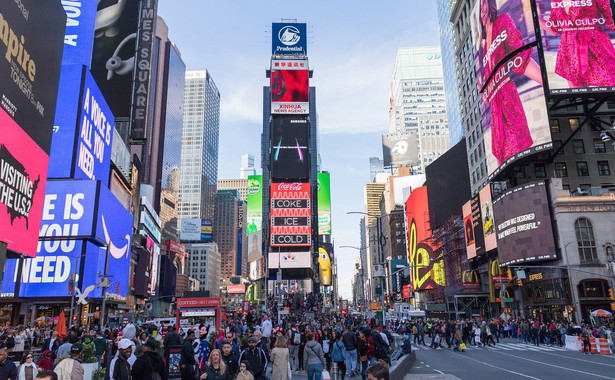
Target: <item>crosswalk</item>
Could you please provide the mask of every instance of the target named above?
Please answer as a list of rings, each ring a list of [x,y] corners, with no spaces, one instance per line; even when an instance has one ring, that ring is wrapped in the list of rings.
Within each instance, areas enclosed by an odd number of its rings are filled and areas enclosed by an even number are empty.
[[[520,343],[500,343],[495,346],[486,347],[469,345],[466,347],[466,351],[473,350],[484,350],[507,351],[536,351],[545,352],[566,351],[570,351],[562,347],[548,346],[544,345],[536,346],[530,344]],[[433,350],[430,346],[418,346],[413,343],[412,346],[412,350]],[[448,350],[448,348],[439,348],[442,349]]]

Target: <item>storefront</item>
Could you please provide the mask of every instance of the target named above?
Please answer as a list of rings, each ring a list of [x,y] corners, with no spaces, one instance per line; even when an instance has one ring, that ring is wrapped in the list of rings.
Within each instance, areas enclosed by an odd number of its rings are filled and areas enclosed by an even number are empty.
[[[217,297],[201,297],[197,298],[177,298],[176,325],[180,327],[180,318],[193,320],[192,325],[202,324],[215,326],[217,330],[221,325],[221,300]]]
[[[543,322],[548,322],[554,320],[572,320],[574,311],[570,294],[570,288],[566,271],[561,269],[538,268],[526,270],[526,278],[522,282],[522,292],[524,299],[524,306],[525,316],[529,318],[536,319]]]
[[[591,312],[598,309],[610,310],[612,301],[610,300],[608,291],[609,287],[608,281],[601,279],[587,279],[580,282],[577,286],[579,297],[579,301],[582,317],[584,321],[589,321]]]

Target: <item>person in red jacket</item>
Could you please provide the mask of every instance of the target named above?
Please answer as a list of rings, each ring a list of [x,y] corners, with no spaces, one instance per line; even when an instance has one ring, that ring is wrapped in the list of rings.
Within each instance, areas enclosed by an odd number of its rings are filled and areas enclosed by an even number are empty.
[[[41,369],[45,370],[50,371],[53,369],[53,360],[51,357],[51,351],[47,350],[46,349],[43,353],[43,358],[39,361],[38,365]]]

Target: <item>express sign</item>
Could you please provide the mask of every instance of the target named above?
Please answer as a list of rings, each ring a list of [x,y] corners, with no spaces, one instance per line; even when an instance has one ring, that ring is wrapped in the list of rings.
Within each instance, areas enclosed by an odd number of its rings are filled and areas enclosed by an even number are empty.
[[[271,246],[311,246],[311,232],[310,183],[271,183]]]

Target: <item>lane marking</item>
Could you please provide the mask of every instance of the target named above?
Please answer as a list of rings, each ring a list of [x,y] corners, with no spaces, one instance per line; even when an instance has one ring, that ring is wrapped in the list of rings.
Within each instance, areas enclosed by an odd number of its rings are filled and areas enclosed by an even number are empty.
[[[615,365],[597,362],[589,360],[570,357],[558,354],[550,353],[546,353],[546,354],[555,356],[567,359],[572,359],[574,360],[586,362],[599,365],[610,367],[615,367]],[[577,351],[568,350],[571,352],[575,352]]]
[[[549,366],[565,370],[572,371],[602,378],[609,379],[613,379],[612,377],[608,377],[601,375],[570,368],[560,366],[547,363],[518,356],[506,353],[500,352],[500,354],[510,356],[516,358],[533,362]]]
[[[439,373],[440,374],[444,375],[444,372],[441,371],[436,369],[432,369],[435,371]]]
[[[541,379],[521,373],[506,369],[475,359],[472,358],[468,356],[463,355],[459,353],[454,352],[454,354],[461,356],[463,356],[467,359],[471,360],[496,369],[505,371],[513,374],[531,379],[537,380],[541,380]],[[508,356],[512,356],[514,355],[510,355]]]

